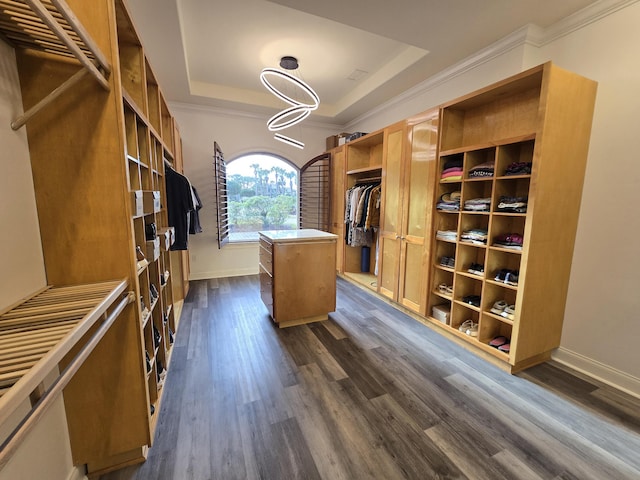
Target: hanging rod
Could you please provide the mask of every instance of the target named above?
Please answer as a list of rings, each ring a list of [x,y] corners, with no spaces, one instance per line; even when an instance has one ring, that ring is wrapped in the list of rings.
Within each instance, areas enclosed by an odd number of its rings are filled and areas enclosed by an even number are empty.
[[[49,409],[78,370],[126,306],[135,300],[135,294],[130,290],[121,300],[111,313],[106,316],[105,320],[54,382],[10,435],[0,447],[0,471],[7,464],[17,449],[28,434]]]
[[[90,73],[106,92],[110,90],[108,78],[112,70],[109,62],[64,0],[48,0],[49,9],[39,0],[0,0],[0,32],[10,42],[22,48],[29,48],[62,56],[73,55],[81,64],[84,72]],[[72,87],[83,75],[76,74],[11,123],[11,129],[16,130],[25,124],[28,120],[62,93]],[[32,13],[30,15],[25,6],[29,7]],[[48,33],[53,33],[59,42]]]
[[[363,183],[370,183],[381,182],[382,177],[380,176],[374,176],[376,177],[372,177],[360,178],[356,179],[356,184]]]

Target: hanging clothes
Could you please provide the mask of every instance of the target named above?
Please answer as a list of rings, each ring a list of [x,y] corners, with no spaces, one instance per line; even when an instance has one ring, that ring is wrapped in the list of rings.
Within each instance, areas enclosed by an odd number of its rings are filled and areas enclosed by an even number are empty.
[[[194,209],[190,211],[189,216],[190,216],[189,227],[189,234],[193,235],[202,232],[203,230],[200,223],[199,215],[199,211],[203,207],[198,194],[196,188],[191,185],[192,195],[194,205]]]
[[[370,184],[357,184],[353,187],[347,190],[345,194],[345,223],[347,226],[345,234],[346,243],[351,246],[371,246],[374,242],[374,231],[379,225],[379,216],[381,185],[378,183]]]
[[[175,228],[175,241],[169,250],[188,250],[189,213],[195,209],[190,182],[185,176],[177,172],[172,168],[166,168],[165,173],[165,179],[167,199],[168,225]]]

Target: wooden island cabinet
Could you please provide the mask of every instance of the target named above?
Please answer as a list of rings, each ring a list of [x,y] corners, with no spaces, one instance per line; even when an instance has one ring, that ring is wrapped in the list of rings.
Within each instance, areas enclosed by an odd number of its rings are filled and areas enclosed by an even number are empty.
[[[277,230],[260,232],[260,283],[261,297],[273,320],[280,328],[318,321],[327,320],[329,312],[334,311],[336,306],[336,251],[337,235],[313,229]]]

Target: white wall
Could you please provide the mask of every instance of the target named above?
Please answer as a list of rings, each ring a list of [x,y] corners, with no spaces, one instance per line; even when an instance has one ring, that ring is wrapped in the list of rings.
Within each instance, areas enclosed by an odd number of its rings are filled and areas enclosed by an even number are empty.
[[[212,158],[214,140],[219,144],[227,162],[244,154],[258,152],[275,154],[287,159],[299,167],[325,151],[325,138],[339,131],[339,127],[317,126],[308,121],[293,127],[286,134],[305,143],[305,150],[300,150],[273,139],[273,134],[268,131],[266,126],[267,116],[248,115],[180,104],[171,104],[170,108],[179,125],[183,146],[184,172],[198,191],[203,207],[199,212],[203,233],[189,236],[190,279],[215,278],[258,273],[258,243],[226,245],[221,251],[217,248],[215,213],[215,197]]]
[[[599,82],[590,146],[565,316],[561,347],[554,355],[555,359],[640,396],[640,330],[639,326],[640,308],[640,216],[637,199],[640,188],[640,162],[637,155],[640,150],[640,57],[637,49],[640,44],[640,3],[631,3],[627,7],[590,23],[575,31],[538,47],[528,43],[520,48],[513,48],[497,57],[483,59],[483,53],[436,78],[426,81],[421,92],[403,97],[400,102],[376,112],[347,127],[347,130],[374,130],[528,68],[550,60],[558,65]],[[476,65],[460,74],[459,69],[475,61]]]
[[[0,272],[4,273],[0,279],[0,309],[46,285],[43,259],[26,133],[24,127],[15,133],[9,126],[12,120],[23,112],[14,52],[6,43],[0,41],[0,143],[2,150],[0,157],[0,191],[2,195],[0,206],[0,223],[3,233],[0,237]]]
[[[9,126],[11,121],[22,112],[22,107],[14,51],[0,40],[0,143],[2,150],[0,157],[0,166],[2,173],[0,177],[0,223],[2,231],[0,244],[0,312],[46,285],[46,280],[26,133],[24,127],[15,133]],[[75,479],[85,477],[80,468],[73,468],[63,400],[59,398],[27,437],[9,462],[0,472],[0,480],[19,480],[46,479],[58,480]],[[30,407],[27,400],[5,423],[0,425],[0,444],[7,437]]]
[[[561,66],[599,82],[591,141],[569,289],[562,341],[561,357],[590,369],[599,368],[599,376],[616,375],[616,370],[640,379],[640,321],[640,214],[636,204],[640,186],[640,125],[640,58],[638,50],[640,43],[640,3],[634,3],[627,8],[538,49],[530,49],[526,63],[534,65],[550,59]],[[628,382],[632,385],[634,380],[620,375],[619,383]]]

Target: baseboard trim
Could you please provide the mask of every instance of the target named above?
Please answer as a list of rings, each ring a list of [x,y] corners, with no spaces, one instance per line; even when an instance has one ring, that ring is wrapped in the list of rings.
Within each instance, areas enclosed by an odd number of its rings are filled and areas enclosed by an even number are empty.
[[[561,347],[552,354],[552,361],[556,362],[602,382],[617,389],[635,397],[640,398],[640,379],[580,354]]]
[[[191,273],[189,280],[204,280],[209,279],[230,277],[252,275],[256,275],[259,273],[257,265],[255,267],[251,267],[236,269],[222,270],[202,272]]]
[[[67,478],[67,480],[88,480],[88,478],[85,473],[85,469],[80,467],[74,467]]]

